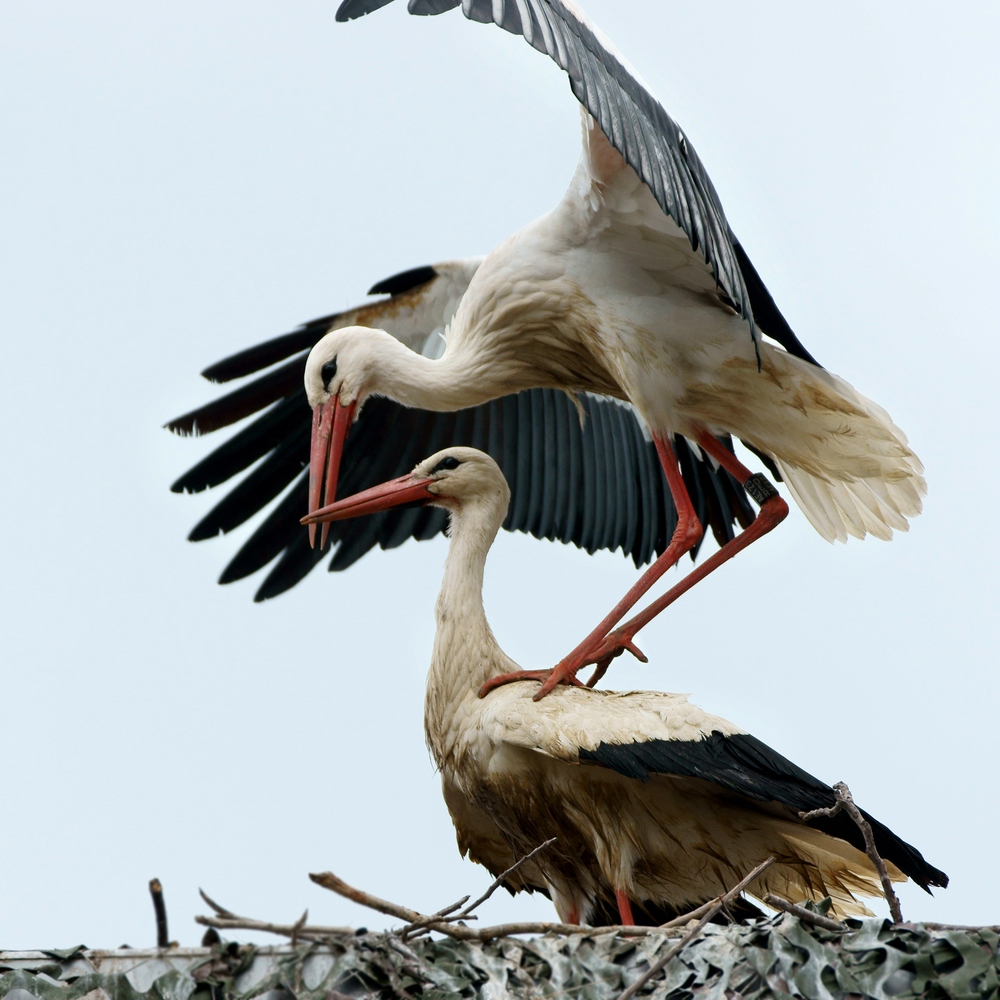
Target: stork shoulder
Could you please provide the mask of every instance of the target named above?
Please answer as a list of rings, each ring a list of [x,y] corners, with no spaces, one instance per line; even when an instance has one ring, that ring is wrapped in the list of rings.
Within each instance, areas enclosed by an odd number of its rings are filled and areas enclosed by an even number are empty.
[[[743,732],[738,727],[691,704],[686,695],[644,691],[618,692],[560,687],[538,702],[531,700],[538,687],[533,681],[506,685],[492,692],[481,704],[480,724],[483,732],[494,744],[507,744],[537,751],[552,757],[574,763],[581,760],[581,751],[595,751],[602,745],[623,745],[656,741],[700,741],[713,732],[729,735]]]

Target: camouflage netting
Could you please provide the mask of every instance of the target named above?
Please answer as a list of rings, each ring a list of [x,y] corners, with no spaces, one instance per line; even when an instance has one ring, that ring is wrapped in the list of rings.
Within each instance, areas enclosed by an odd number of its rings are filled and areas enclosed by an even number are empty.
[[[105,952],[77,949],[43,952],[0,953],[0,997],[17,1000],[342,1000],[347,996],[444,998],[569,997],[584,1000],[613,1000],[677,940],[664,937],[624,938],[612,935],[570,938],[503,939],[486,944],[424,939],[405,944],[390,933],[361,933],[354,937],[295,946],[265,947],[224,942],[211,948]],[[639,996],[674,999],[700,997],[732,1000],[786,996],[809,998],[959,998],[1000,1000],[1000,937],[995,929],[933,929],[872,919],[851,922],[847,933],[825,931],[786,914],[747,925],[707,926]]]

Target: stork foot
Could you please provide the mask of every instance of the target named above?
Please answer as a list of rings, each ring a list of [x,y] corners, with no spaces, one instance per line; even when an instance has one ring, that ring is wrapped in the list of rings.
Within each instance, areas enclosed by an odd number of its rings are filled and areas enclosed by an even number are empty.
[[[518,671],[498,676],[485,682],[480,689],[479,696],[484,697],[491,691],[504,684],[521,680],[540,680],[543,684],[532,700],[539,701],[560,684],[589,688],[593,688],[607,671],[613,659],[627,650],[643,663],[648,662],[648,658],[633,642],[633,635],[621,628],[613,631],[588,653],[572,654],[551,669],[547,670]],[[595,665],[595,671],[585,684],[579,681],[576,676],[579,671],[591,665]]]
[[[486,681],[480,688],[479,697],[483,698],[493,690],[508,683],[524,680],[538,680],[543,682],[542,691],[547,693],[560,683],[581,687],[586,686],[575,678],[576,670],[569,672],[561,670],[561,664],[555,668],[542,670],[529,670],[517,671],[497,676]],[[536,701],[541,695],[541,691],[533,697]]]

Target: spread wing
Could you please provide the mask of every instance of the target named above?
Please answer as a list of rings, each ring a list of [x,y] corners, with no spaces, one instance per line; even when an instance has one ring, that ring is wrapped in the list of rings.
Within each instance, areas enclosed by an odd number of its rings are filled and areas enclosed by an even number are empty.
[[[505,528],[578,545],[588,551],[620,549],[640,566],[665,548],[674,529],[676,513],[653,446],[634,410],[614,400],[588,395],[578,400],[586,416],[582,426],[575,402],[561,392],[539,388],[451,414],[414,410],[381,397],[369,400],[347,438],[337,496],[346,496],[408,472],[428,455],[451,445],[467,445],[487,451],[500,465],[512,489],[512,501]],[[270,506],[262,521],[223,571],[222,584],[244,578],[275,562],[255,595],[258,601],[273,597],[292,587],[328,554],[311,549],[299,519],[306,511],[311,414],[302,385],[307,351],[330,330],[355,324],[383,328],[415,350],[436,356],[443,347],[442,334],[480,261],[470,260],[413,269],[374,285],[370,293],[388,296],[365,306],[314,320],[289,333],[226,358],[202,373],[216,383],[257,375],[241,387],[166,425],[179,434],[203,434],[257,416],[172,484],[173,492],[201,492],[250,470],[191,531],[190,540],[199,541],[232,531]],[[394,548],[409,538],[428,539],[445,529],[446,512],[430,507],[388,511],[366,518],[331,523],[331,570],[344,570],[373,547]],[[754,517],[743,490],[725,471],[713,469],[680,438],[675,443],[685,481],[702,523],[711,525],[720,544],[733,536],[735,524],[747,525]]]
[[[780,343],[790,353],[818,365],[788,325],[726,219],[718,194],[691,142],[613,46],[570,0],[410,0],[407,10],[416,15],[436,15],[460,6],[469,20],[495,24],[522,37],[535,48],[549,56],[567,74],[572,92],[597,122],[607,138],[650,189],[661,209],[680,226],[711,268],[718,286],[748,323],[756,343],[758,329]],[[388,4],[392,0],[345,0],[338,9],[337,20],[344,21],[360,17]]]

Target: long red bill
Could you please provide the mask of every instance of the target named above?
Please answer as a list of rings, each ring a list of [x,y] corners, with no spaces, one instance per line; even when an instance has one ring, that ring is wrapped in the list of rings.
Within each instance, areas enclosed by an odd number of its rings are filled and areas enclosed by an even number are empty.
[[[310,513],[335,501],[340,464],[345,440],[353,420],[356,404],[342,405],[335,395],[323,405],[314,408],[310,457],[309,490],[308,504]],[[328,539],[329,527],[323,526],[319,548],[324,549]],[[311,523],[309,527],[310,546],[315,547],[316,524]]]
[[[328,524],[333,521],[351,518],[396,507],[414,504],[425,504],[439,498],[437,494],[431,492],[428,487],[435,480],[424,477],[418,477],[408,474],[351,496],[312,512],[301,519],[301,523],[313,527],[318,523]]]

